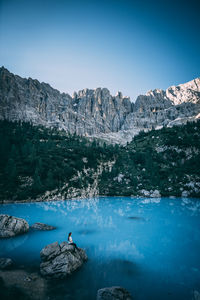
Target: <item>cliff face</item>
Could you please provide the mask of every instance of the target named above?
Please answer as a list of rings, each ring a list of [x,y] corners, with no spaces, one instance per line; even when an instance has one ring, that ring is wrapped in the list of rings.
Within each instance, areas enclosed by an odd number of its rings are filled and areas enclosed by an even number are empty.
[[[200,111],[200,77],[187,83],[177,86],[170,87],[166,91],[160,90],[149,91],[146,95],[140,95],[134,105],[128,97],[123,97],[119,91],[116,96],[112,96],[107,88],[98,88],[94,90],[86,89],[80,91],[71,97],[69,94],[61,93],[49,85],[30,78],[25,79],[11,73],[6,69],[2,67],[0,70],[0,119],[30,121],[34,124],[62,128],[71,133],[75,133],[79,135],[100,137],[117,142],[124,142],[131,139],[135,134],[144,129],[150,130],[152,127],[169,126],[178,123],[197,118]]]
[[[94,90],[85,89],[74,94],[72,98],[69,94],[61,93],[45,83],[40,83],[36,80],[30,78],[26,79],[14,75],[4,68],[0,68],[0,119],[31,121],[35,124],[41,124],[47,126],[60,127],[71,133],[75,133],[79,135],[91,135],[101,133],[117,132],[121,127],[127,115],[132,112],[133,106],[129,98],[124,97],[119,92],[115,97],[111,96],[109,90],[105,88],[98,88]]]
[[[188,120],[192,119],[199,118],[200,106],[200,80],[198,77],[197,79],[185,84],[180,85],[176,87],[174,86],[169,88],[165,91],[157,89],[153,91],[149,91],[146,95],[140,95],[136,100],[133,112],[128,115],[123,127],[123,129],[128,129],[136,127],[146,128],[151,129],[152,127],[163,126],[171,126],[175,124],[184,123]]]

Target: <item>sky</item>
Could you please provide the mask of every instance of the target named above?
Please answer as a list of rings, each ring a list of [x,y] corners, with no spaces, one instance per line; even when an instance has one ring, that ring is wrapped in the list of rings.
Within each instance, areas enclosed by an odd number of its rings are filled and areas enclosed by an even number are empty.
[[[9,71],[24,77],[29,77],[48,83],[59,91],[71,94],[75,91],[87,88],[107,87],[114,96],[119,90],[126,96],[130,96],[133,102],[139,94],[145,94],[148,90],[158,88],[165,89],[172,85],[184,83],[200,76],[200,29],[199,21],[200,1],[181,1],[145,0],[141,1],[131,0],[56,0],[0,0],[0,66],[6,67]]]

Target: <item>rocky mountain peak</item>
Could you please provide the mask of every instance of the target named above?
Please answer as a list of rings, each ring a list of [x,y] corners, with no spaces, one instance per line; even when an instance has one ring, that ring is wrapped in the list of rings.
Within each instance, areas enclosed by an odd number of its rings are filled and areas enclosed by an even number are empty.
[[[7,69],[3,66],[1,67],[0,68],[0,75],[5,74],[12,74],[7,70],[9,69]]]
[[[159,94],[163,94],[165,92],[163,90],[159,89],[153,89],[155,90],[150,90],[144,95],[149,96],[150,96],[154,97]]]
[[[200,78],[196,78],[196,79],[190,81],[184,84],[181,84],[177,86],[173,86],[169,87],[166,91],[166,97],[172,101],[174,105],[177,105],[186,102],[196,103],[200,103]]]
[[[138,96],[135,103],[131,102],[129,97],[124,97],[121,92],[117,92],[116,96],[112,96],[110,92],[107,88],[85,89],[75,92],[72,97],[68,94],[59,92],[48,84],[31,78],[22,78],[9,72],[6,68],[2,67],[0,70],[0,119],[31,121],[34,124],[61,128],[71,133],[75,133],[81,135],[96,137],[117,142],[124,142],[130,139],[141,130],[149,130],[154,127],[169,126],[180,123],[199,118],[200,114],[200,78],[195,79],[187,83],[169,87],[166,91],[159,89],[151,90],[144,95]]]

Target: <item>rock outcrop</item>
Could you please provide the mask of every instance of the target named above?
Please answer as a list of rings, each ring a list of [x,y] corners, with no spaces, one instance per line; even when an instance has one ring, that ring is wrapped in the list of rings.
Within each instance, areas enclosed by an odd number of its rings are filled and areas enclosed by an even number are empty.
[[[58,242],[56,242],[46,246],[46,247],[41,250],[40,255],[42,261],[40,265],[40,269],[41,275],[47,278],[63,278],[71,274],[80,267],[81,267],[83,263],[87,260],[87,256],[84,250],[79,248],[77,250],[74,245],[70,245],[66,242],[62,242],[59,246]]]
[[[15,236],[21,234],[26,233],[29,229],[29,225],[26,220],[19,218],[3,214],[1,214],[0,217],[0,238],[7,238]]]
[[[97,300],[131,300],[132,298],[131,294],[125,289],[122,287],[116,286],[112,286],[114,287],[109,287],[103,288],[98,290],[97,295]]]
[[[0,258],[0,270],[2,270],[9,269],[13,264],[13,263],[12,259],[8,258]]]
[[[35,230],[48,231],[56,229],[56,227],[42,223],[38,222],[35,223],[29,227]]]
[[[139,191],[138,192],[142,195],[140,196],[147,197],[156,198],[160,198],[161,196],[160,192],[157,190],[152,190],[148,191],[144,189],[143,189]]]
[[[41,124],[48,127],[57,127],[73,134],[102,138],[109,141],[118,142],[122,143],[131,140],[133,136],[142,130],[149,130],[163,126],[171,126],[200,118],[200,78],[195,79],[187,83],[176,86],[172,86],[165,91],[157,89],[149,91],[146,95],[139,95],[135,103],[131,102],[129,97],[123,97],[121,92],[118,92],[116,96],[112,96],[107,88],[85,89],[73,94],[72,98],[69,94],[62,93],[54,89],[48,84],[30,78],[25,79],[11,73],[3,67],[0,70],[0,119],[27,121],[37,125]]]

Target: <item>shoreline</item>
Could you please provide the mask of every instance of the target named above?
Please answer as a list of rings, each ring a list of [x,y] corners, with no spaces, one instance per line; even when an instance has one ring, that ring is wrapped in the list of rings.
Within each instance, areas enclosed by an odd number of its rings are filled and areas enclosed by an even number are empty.
[[[130,198],[135,199],[133,198],[146,199],[158,199],[163,198],[178,199],[200,199],[199,197],[194,197],[168,196],[155,197],[145,196],[126,196],[112,195],[114,196],[98,195],[100,196],[88,197],[78,197],[62,199],[43,199],[45,200],[37,199],[19,200],[13,201],[15,200],[5,200],[0,202],[0,205],[15,204],[24,204],[29,203],[29,204],[33,203],[52,202],[62,201],[66,201],[73,200],[71,201],[78,200],[86,200],[90,199],[103,198],[107,197],[109,198],[113,197],[122,198]]]

